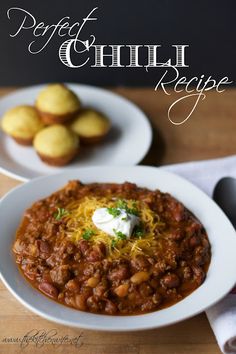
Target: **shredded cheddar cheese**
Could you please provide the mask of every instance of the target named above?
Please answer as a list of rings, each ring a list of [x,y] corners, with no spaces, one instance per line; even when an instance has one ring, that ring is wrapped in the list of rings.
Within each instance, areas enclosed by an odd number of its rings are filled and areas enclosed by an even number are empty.
[[[134,235],[130,238],[125,240],[119,239],[114,239],[94,225],[92,220],[92,216],[95,210],[102,207],[111,208],[115,208],[117,201],[115,198],[109,199],[105,197],[95,197],[89,196],[77,201],[72,202],[65,207],[68,213],[64,218],[66,225],[66,235],[74,242],[82,239],[85,234],[89,237],[89,242],[95,245],[101,243],[105,244],[107,252],[107,257],[111,259],[120,258],[126,258],[140,254],[146,254],[151,255],[158,246],[157,238],[162,227],[164,225],[157,214],[152,211],[146,203],[139,201],[134,201],[139,214],[140,221],[143,227],[143,234],[140,238]],[[133,208],[134,200],[126,200],[127,205],[129,208]]]

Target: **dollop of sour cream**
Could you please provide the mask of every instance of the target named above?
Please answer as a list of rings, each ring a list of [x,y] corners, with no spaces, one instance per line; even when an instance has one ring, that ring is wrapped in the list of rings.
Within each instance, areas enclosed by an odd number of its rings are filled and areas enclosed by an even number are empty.
[[[117,209],[120,211],[120,215],[114,216],[109,213],[107,208],[97,208],[93,214],[92,219],[93,222],[96,227],[101,230],[108,234],[108,235],[113,237],[117,235],[117,232],[120,232],[128,238],[130,238],[132,234],[134,227],[140,223],[140,218],[134,215],[130,214],[124,209]]]

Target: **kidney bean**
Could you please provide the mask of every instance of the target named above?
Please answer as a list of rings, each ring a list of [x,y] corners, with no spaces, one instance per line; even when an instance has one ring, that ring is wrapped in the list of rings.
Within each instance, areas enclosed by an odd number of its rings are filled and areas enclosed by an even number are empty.
[[[54,286],[51,284],[47,282],[41,282],[39,285],[39,290],[41,291],[50,297],[56,299],[58,295],[58,289]]]
[[[158,287],[159,283],[160,282],[156,279],[154,278],[149,281],[149,282],[153,289],[156,289]]]
[[[108,279],[111,281],[118,281],[126,279],[129,277],[129,271],[127,266],[125,265],[119,265],[119,266],[111,271],[108,275]]]
[[[180,282],[179,277],[174,273],[169,273],[164,276],[163,276],[161,280],[161,284],[165,285],[163,286],[169,288],[174,288],[179,286]]]

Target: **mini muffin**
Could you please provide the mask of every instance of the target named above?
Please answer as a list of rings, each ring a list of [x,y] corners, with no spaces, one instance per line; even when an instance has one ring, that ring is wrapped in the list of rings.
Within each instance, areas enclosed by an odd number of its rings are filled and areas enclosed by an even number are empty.
[[[9,135],[18,143],[24,145],[32,145],[32,142],[36,133],[40,131],[44,126],[37,111],[33,106],[25,105],[21,105],[10,109],[3,116],[1,126],[2,124],[2,129],[5,133]]]
[[[105,115],[95,110],[89,109],[85,109],[81,111],[69,125],[70,128],[79,136],[82,143],[87,144],[91,144],[99,142],[105,137],[110,129],[111,124],[109,119]]]
[[[75,117],[79,110],[81,105],[79,100],[75,93],[62,84],[50,84],[43,89],[39,94],[36,101],[35,105],[41,117],[45,124],[49,124],[64,123],[70,120]]]
[[[36,135],[33,143],[35,149],[41,160],[45,162],[50,165],[57,166],[62,166],[67,164],[77,155],[79,148],[79,139],[77,135],[66,127],[62,125],[57,124],[52,126],[47,127],[42,130]]]

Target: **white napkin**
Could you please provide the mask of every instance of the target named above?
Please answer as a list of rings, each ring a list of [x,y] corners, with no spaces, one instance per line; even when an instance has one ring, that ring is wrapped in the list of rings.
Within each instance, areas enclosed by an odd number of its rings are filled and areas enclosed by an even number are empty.
[[[212,196],[213,190],[219,179],[223,177],[236,177],[236,155],[228,157],[203,161],[191,162],[164,166],[160,168],[173,172],[187,179],[196,185],[204,191],[210,196]],[[206,311],[207,316],[218,343],[222,352],[226,354],[232,353],[236,353],[236,291],[229,294],[221,301]]]

